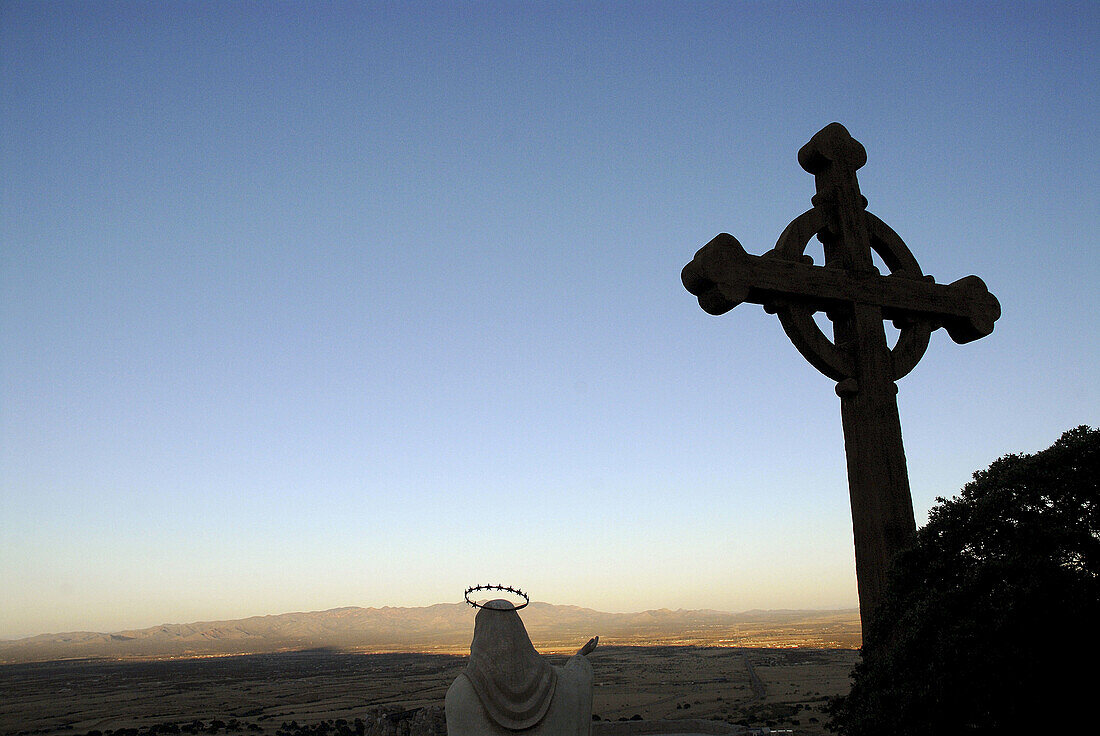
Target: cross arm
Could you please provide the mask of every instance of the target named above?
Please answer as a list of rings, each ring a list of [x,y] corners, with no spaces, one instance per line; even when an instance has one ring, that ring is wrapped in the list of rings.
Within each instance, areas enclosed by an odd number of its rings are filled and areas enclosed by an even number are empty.
[[[897,275],[884,276],[876,272],[854,273],[839,269],[813,265],[808,256],[798,261],[783,259],[774,250],[762,256],[749,255],[732,235],[723,232],[706,244],[682,270],[682,280],[687,290],[697,297],[704,311],[716,315],[723,314],[742,302],[765,304],[779,300],[803,303],[818,311],[842,308],[855,302],[881,307],[883,318],[893,320],[928,319],[943,325],[956,343],[966,343],[988,335],[1000,313],[1000,304],[978,276],[969,276],[949,284],[935,284],[931,277],[915,278]]]

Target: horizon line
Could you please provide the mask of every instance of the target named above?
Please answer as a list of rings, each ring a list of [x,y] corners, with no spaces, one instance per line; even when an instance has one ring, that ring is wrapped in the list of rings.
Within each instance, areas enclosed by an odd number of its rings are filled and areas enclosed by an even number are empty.
[[[464,601],[457,602],[440,602],[417,606],[405,605],[366,606],[358,605],[347,605],[321,609],[284,611],[279,613],[253,614],[230,618],[201,619],[190,621],[162,622],[145,626],[135,626],[100,631],[91,629],[74,629],[42,632],[24,635],[0,635],[0,642],[12,643],[41,636],[55,636],[67,634],[118,634],[130,631],[140,631],[165,626],[186,626],[202,624],[209,624],[301,614],[314,614],[351,609],[374,610],[397,609],[421,609],[445,605],[470,606]],[[859,611],[859,606],[840,606],[760,608],[752,608],[737,610],[710,608],[650,608],[628,611],[607,611],[574,604],[564,604],[545,601],[532,600],[530,605],[540,604],[552,606],[577,608],[605,614],[622,615],[638,614],[659,611],[679,612],[684,611],[710,611],[726,614],[742,614],[758,612],[844,612]]]

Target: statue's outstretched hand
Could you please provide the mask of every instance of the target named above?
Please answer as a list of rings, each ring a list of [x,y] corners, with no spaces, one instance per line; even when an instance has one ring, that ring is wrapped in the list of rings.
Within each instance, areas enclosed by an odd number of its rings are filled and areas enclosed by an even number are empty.
[[[577,653],[580,655],[587,655],[593,651],[597,647],[599,638],[597,635],[588,641]]]

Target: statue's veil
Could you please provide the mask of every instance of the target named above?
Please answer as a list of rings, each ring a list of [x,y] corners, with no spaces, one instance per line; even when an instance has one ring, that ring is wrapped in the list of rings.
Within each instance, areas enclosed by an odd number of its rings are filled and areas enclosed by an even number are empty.
[[[465,673],[491,720],[508,730],[522,730],[538,724],[549,708],[556,685],[557,673],[534,648],[519,615],[510,601],[497,599],[484,604],[476,614],[470,658]]]

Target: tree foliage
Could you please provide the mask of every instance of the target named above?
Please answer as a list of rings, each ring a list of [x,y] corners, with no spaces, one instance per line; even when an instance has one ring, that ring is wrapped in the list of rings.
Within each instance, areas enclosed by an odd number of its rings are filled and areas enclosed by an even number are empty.
[[[914,545],[895,559],[885,599],[869,628],[869,639],[883,644],[865,651],[854,672],[851,694],[833,702],[831,728],[846,736],[873,734],[1003,734],[1076,725],[1088,715],[1100,652],[1100,508],[1100,431],[1084,426],[1066,432],[1052,447],[1032,455],[1006,455],[976,474],[955,499],[938,498],[927,525],[918,531]]]

